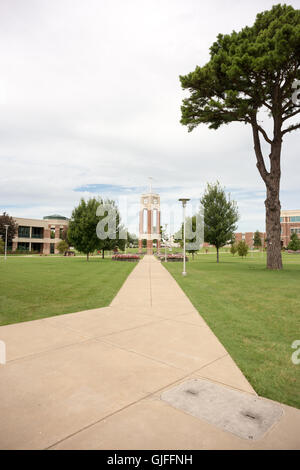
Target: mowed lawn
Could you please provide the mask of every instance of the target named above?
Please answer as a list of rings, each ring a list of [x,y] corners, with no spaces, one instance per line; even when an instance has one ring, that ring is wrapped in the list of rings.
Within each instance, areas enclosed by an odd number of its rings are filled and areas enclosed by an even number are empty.
[[[187,277],[182,277],[182,263],[168,263],[164,264],[188,296],[196,308],[228,351],[259,395],[300,408],[300,364],[294,365],[290,357],[294,351],[291,347],[294,340],[300,340],[300,256],[283,254],[284,268],[281,272],[266,271],[264,259],[261,254],[251,254],[245,259],[229,254],[222,254],[219,266],[215,261],[215,255],[199,255],[196,260],[187,262]]]
[[[0,325],[4,325],[19,322],[95,308],[108,306],[136,264],[131,262],[118,262],[107,259],[95,258],[91,257],[88,263],[85,258],[49,257],[16,257],[10,256],[5,263],[4,257],[0,257]]]

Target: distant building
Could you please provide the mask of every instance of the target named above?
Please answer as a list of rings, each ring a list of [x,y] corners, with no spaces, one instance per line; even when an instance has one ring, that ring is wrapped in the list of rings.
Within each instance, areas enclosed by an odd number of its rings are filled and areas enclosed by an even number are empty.
[[[63,239],[63,235],[68,227],[69,220],[65,217],[56,214],[43,217],[44,220],[13,217],[18,226],[17,233],[12,242],[12,245],[7,247],[13,251],[20,250],[25,251],[33,251],[45,254],[54,254],[58,253],[57,244]]]
[[[283,247],[287,247],[291,237],[292,232],[296,233],[300,239],[300,210],[282,210],[280,219],[281,227],[281,240]]]
[[[244,240],[249,247],[252,248],[254,245],[253,241],[255,232],[247,232],[243,233],[241,232],[237,232],[239,233],[235,233],[235,241],[238,242]],[[261,244],[261,245],[263,248],[265,243],[266,237],[266,233],[264,232],[260,232]]]
[[[150,193],[142,194],[140,200],[139,227],[139,251],[142,251],[143,245],[143,240],[146,240],[147,254],[153,254],[153,241],[156,240],[158,253],[160,250],[161,243],[160,224],[160,197],[158,194],[152,193],[152,189],[150,185]]]

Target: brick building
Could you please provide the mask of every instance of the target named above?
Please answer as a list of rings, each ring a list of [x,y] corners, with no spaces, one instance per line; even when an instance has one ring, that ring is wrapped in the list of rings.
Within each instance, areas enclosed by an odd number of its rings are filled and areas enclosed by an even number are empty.
[[[143,240],[146,240],[147,254],[153,254],[153,241],[156,240],[158,253],[160,250],[161,243],[160,226],[160,197],[158,194],[152,193],[152,190],[150,186],[150,192],[146,194],[142,194],[140,201],[139,228],[139,251],[142,251]]]
[[[282,245],[286,248],[290,240],[291,235],[293,232],[297,233],[299,239],[300,237],[300,210],[283,210],[285,211],[281,211],[281,215],[280,219],[281,225],[281,237]]]
[[[68,229],[68,218],[55,214],[43,218],[43,220],[23,218],[13,217],[18,226],[17,233],[12,242],[12,246],[8,246],[8,249],[14,251],[18,250],[29,251],[34,251],[45,254],[55,254],[59,252],[56,247],[63,237],[63,233]]]
[[[251,248],[255,245],[253,245],[253,240],[255,232],[247,232],[243,233],[240,232],[236,233],[235,234],[235,240],[237,243],[243,240],[245,241],[247,245]],[[265,232],[260,232],[261,244],[262,248],[263,247],[265,246],[266,234]]]

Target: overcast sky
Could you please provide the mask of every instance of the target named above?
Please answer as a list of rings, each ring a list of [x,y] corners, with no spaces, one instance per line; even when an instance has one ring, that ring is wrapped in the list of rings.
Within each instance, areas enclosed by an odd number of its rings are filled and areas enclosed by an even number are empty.
[[[197,0],[0,0],[0,47],[1,53],[0,94],[0,209],[14,216],[40,218],[53,212],[69,216],[81,197],[96,195],[120,199],[121,207],[138,202],[140,193],[145,191],[148,177],[153,176],[153,187],[161,194],[162,222],[169,222],[168,207],[176,207],[178,196],[191,197],[196,205],[207,182],[219,181],[237,202],[240,214],[239,231],[264,230],[264,185],[257,171],[250,127],[234,123],[215,132],[202,125],[190,133],[180,123],[180,106],[184,95],[178,78],[209,61],[209,48],[219,33],[230,33],[254,22],[257,13],[270,8],[276,2],[264,0],[215,0],[211,2]],[[299,132],[286,136],[283,147],[282,164],[281,202],[283,209],[300,209],[299,184],[300,165],[299,152]],[[130,231],[136,231],[137,220],[133,215],[129,221]],[[300,0],[286,2],[299,9]],[[174,220],[179,220],[181,213],[178,208]]]

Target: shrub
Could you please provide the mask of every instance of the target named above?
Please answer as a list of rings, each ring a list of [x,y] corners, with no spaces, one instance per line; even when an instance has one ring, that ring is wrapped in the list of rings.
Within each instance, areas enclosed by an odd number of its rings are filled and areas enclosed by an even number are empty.
[[[300,250],[300,240],[298,238],[297,233],[293,232],[295,233],[292,233],[290,241],[287,248],[288,248],[288,250],[296,251]]]
[[[239,242],[237,246],[238,255],[243,257],[246,256],[247,256],[249,247],[248,246],[244,240],[243,240]]]
[[[112,260],[119,261],[139,261],[140,259],[141,258],[137,255],[133,254],[116,254],[112,256]]]
[[[231,246],[230,251],[233,256],[236,254],[237,250],[238,250],[236,242],[235,244],[234,242]]]
[[[64,240],[62,240],[57,244],[57,248],[60,254],[62,254],[66,252],[69,248],[69,244]]]

